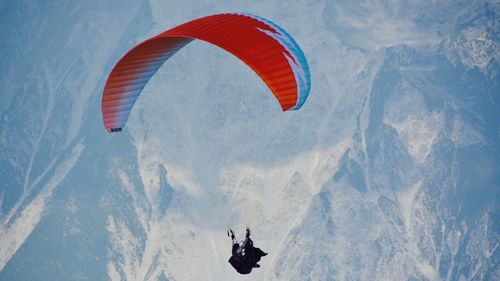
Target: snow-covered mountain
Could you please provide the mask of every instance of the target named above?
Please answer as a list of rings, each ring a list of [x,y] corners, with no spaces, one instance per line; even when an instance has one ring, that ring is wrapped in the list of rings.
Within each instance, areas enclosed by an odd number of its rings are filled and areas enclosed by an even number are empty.
[[[421,280],[500,280],[500,75],[500,1],[482,1],[328,1],[297,0],[291,1],[87,1],[0,1],[0,119],[0,280]],[[298,42],[309,61],[313,86],[308,100],[300,111],[283,113],[263,82],[241,61],[210,44],[194,41],[171,58],[150,81],[134,108],[124,132],[109,135],[103,127],[100,105],[102,90],[109,71],[124,52],[142,40],[191,19],[220,12],[247,12],[268,18],[285,28]],[[231,225],[242,239],[245,226],[251,226],[255,244],[270,253],[249,276],[240,276],[229,266],[230,241],[224,232]]]

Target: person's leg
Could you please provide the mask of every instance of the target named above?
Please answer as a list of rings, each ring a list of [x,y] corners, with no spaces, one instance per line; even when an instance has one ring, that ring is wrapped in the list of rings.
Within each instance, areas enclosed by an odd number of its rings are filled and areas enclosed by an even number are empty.
[[[259,248],[256,248],[255,246],[254,250],[257,256],[265,256],[268,254],[266,253]]]
[[[253,248],[253,255],[256,263],[260,261],[262,257],[267,255],[267,253],[266,253],[259,248]]]

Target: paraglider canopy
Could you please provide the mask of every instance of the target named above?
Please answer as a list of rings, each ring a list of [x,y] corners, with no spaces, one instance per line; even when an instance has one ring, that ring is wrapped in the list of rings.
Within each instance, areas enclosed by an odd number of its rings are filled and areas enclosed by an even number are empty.
[[[262,79],[270,89],[282,107],[283,111],[299,109],[303,105],[309,94],[311,82],[308,64],[302,51],[293,38],[284,30],[270,21],[260,17],[248,14],[217,14],[193,20],[173,28],[146,40],[134,47],[120,59],[111,72],[104,88],[102,100],[102,111],[104,124],[108,132],[119,132],[125,124],[133,106],[150,78],[155,74],[162,64],[180,49],[195,39],[203,40],[219,47],[238,57],[255,71]]]

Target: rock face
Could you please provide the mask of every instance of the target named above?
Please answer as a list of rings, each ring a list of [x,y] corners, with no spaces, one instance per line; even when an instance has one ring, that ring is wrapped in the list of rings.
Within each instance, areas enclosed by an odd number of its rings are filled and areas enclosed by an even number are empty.
[[[58,1],[8,1],[0,6],[0,27],[6,40],[0,40],[0,280],[94,280],[240,280],[227,262],[231,244],[224,232],[229,224],[243,240],[245,226],[251,226],[255,245],[270,253],[251,274],[257,280],[500,280],[500,228],[499,221],[500,160],[499,5],[493,1],[362,1],[260,1],[215,4],[211,1],[88,1],[77,3]],[[193,42],[169,60],[147,86],[122,133],[108,134],[102,125],[100,107],[102,87],[113,64],[135,43],[192,18],[227,11],[247,12],[271,19],[292,34],[308,58],[312,76],[312,91],[302,110],[282,113],[262,81],[242,62],[205,42]]]

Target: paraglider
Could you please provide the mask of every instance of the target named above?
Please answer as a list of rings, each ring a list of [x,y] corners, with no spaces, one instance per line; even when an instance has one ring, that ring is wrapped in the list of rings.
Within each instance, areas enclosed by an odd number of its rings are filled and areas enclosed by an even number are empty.
[[[243,243],[239,244],[235,237],[234,232],[230,228],[227,233],[232,241],[232,254],[228,261],[238,273],[243,274],[250,274],[253,268],[259,268],[260,266],[258,263],[262,257],[267,256],[267,253],[261,250],[260,248],[254,247],[252,239],[250,237],[250,229],[246,227],[246,238]]]
[[[134,105],[147,83],[163,64],[179,50],[195,39],[205,41],[221,48],[237,57],[250,67],[263,81],[268,87],[279,103],[283,111],[296,110],[302,107],[308,97],[311,86],[310,74],[308,64],[304,54],[294,39],[282,28],[270,21],[258,16],[247,14],[228,13],[208,16],[190,21],[159,34],[140,43],[127,52],[112,69],[105,84],[102,97],[102,114],[104,125],[109,133],[120,132],[126,123]],[[240,274],[250,274],[252,269],[260,267],[259,260],[268,254],[255,246],[250,238],[250,231],[247,227],[246,238],[242,244],[238,243],[232,230],[227,231],[232,241],[232,254],[228,261]]]
[[[133,48],[121,58],[111,71],[104,88],[102,99],[102,112],[104,124],[108,132],[120,132],[125,124],[134,105],[148,81],[167,60],[179,50],[195,39],[208,42],[221,48],[239,58],[256,72],[270,89],[280,104],[283,111],[300,109],[308,97],[311,85],[309,69],[306,59],[301,49],[292,37],[280,27],[268,20],[254,15],[233,13],[212,15],[193,20],[166,31],[144,41]]]

